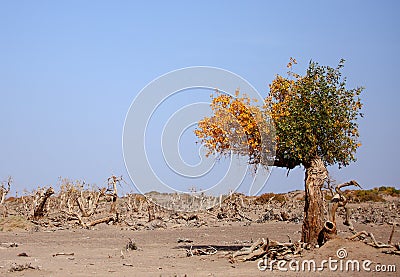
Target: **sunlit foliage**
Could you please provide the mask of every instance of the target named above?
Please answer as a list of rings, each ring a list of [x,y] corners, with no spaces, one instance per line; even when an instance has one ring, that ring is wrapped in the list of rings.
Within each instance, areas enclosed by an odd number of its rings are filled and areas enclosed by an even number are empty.
[[[287,78],[277,75],[270,86],[270,93],[266,100],[265,110],[270,112],[275,124],[277,136],[277,164],[289,168],[308,162],[317,156],[321,157],[326,165],[331,165],[336,163],[340,166],[345,166],[354,161],[356,149],[360,146],[357,119],[361,115],[360,110],[362,106],[359,96],[364,88],[346,89],[346,78],[342,78],[341,70],[344,64],[342,59],[337,67],[321,66],[315,62],[310,62],[306,74],[302,76],[292,71],[292,66],[296,61],[291,59]]]
[[[262,108],[245,96],[239,97],[238,90],[234,96],[221,93],[212,96],[211,106],[213,115],[200,120],[195,134],[208,149],[210,153],[228,155],[232,153],[249,157],[249,163],[266,165],[272,157],[276,166],[289,168],[308,163],[317,156],[321,158],[327,166],[338,163],[339,167],[344,166],[355,160],[356,149],[360,146],[357,119],[362,115],[360,111],[362,106],[359,96],[364,88],[346,89],[346,81],[341,72],[345,60],[340,61],[337,67],[321,66],[315,62],[310,62],[305,75],[300,75],[292,71],[293,65],[297,63],[295,59],[291,59],[288,65],[289,70],[287,78],[277,75],[269,86],[270,92]],[[276,154],[272,149],[276,145]],[[273,133],[275,138],[270,139]]]
[[[222,155],[228,155],[235,154],[249,157],[249,163],[253,164],[272,165],[274,158],[274,142],[275,136],[274,129],[269,118],[260,107],[257,106],[255,101],[246,96],[246,95],[239,97],[239,91],[236,91],[234,96],[222,93],[217,91],[215,95],[211,95],[212,101],[211,105],[213,117],[206,117],[199,122],[195,133],[208,150],[208,155],[216,153]]]

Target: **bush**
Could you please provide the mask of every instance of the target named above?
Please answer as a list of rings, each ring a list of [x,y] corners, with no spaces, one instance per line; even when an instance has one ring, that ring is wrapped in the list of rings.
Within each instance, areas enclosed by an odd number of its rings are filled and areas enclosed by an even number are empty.
[[[282,203],[286,202],[286,198],[284,194],[266,193],[264,193],[256,198],[255,203],[258,204],[264,204],[269,202],[267,201],[276,201],[280,203]],[[273,198],[273,200],[270,199]]]
[[[400,190],[397,190],[397,189],[393,187],[388,187],[382,186],[378,188],[378,191],[383,194],[392,196],[396,197],[400,196]]]
[[[370,190],[359,190],[351,191],[349,190],[345,191],[346,195],[351,202],[365,202],[369,201],[376,202],[386,202],[380,194],[378,189],[372,189]]]
[[[385,200],[382,196],[387,196],[400,197],[400,190],[397,189],[393,187],[389,187],[381,186],[381,187],[368,190],[346,190],[345,193],[347,198],[348,196],[349,201],[356,202],[365,202],[369,201],[376,202],[385,202]]]

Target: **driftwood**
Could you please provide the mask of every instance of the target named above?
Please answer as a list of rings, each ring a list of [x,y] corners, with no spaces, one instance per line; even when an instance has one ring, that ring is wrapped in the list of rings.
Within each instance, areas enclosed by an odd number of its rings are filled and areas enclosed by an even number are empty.
[[[232,255],[232,258],[235,258],[239,256],[246,256],[241,259],[244,261],[253,260],[259,258],[263,256],[268,252],[269,244],[269,239],[265,240],[264,238],[260,238],[248,248],[245,248],[240,250],[236,252]]]
[[[111,215],[109,216],[92,221],[86,224],[87,227],[91,227],[101,223],[107,223],[114,222],[118,221],[117,217],[113,215]]]
[[[376,248],[392,248],[393,246],[376,241],[376,240],[373,234],[365,231],[360,231],[349,237],[346,239],[353,240],[360,237],[363,241],[368,237],[370,237],[372,241],[373,242],[364,242],[367,244],[372,246]]]
[[[386,254],[391,254],[400,255],[400,243],[398,243],[394,245],[392,244],[392,240],[396,224],[397,223],[393,222],[391,232],[389,236],[388,242],[387,244],[377,241],[374,236],[372,232],[363,231],[355,232],[353,229],[353,235],[346,239],[353,240],[357,238],[358,238],[365,243],[376,248],[394,248],[393,250],[389,250],[381,251]],[[366,239],[368,236],[371,240],[372,241],[367,241]]]
[[[206,248],[195,248],[194,250],[192,245],[189,249],[186,250],[188,258],[189,256],[202,255],[213,255],[217,253],[217,249],[211,246],[209,246]]]
[[[181,214],[177,212],[174,213],[170,215],[170,219],[172,219],[176,221],[180,219],[181,219],[187,222],[190,221],[195,220],[199,220],[199,216],[196,214],[188,214],[190,215]]]
[[[383,251],[382,252],[382,253],[394,255],[400,255],[400,251],[398,250],[385,250]]]
[[[388,254],[400,255],[400,242],[394,245],[395,249],[396,250],[385,250],[381,252]]]
[[[277,241],[261,238],[255,242],[248,248],[244,248],[236,252],[232,255],[231,260],[233,260],[237,257],[242,256],[242,261],[246,261],[255,260],[266,256],[278,260],[290,260],[296,257],[300,257],[302,252],[304,248],[304,244],[300,242],[292,243],[282,243]]]
[[[14,272],[21,271],[29,269],[39,270],[39,267],[37,266],[32,266],[31,263],[22,264],[18,264],[14,263],[11,265],[11,269],[10,267],[9,272]]]
[[[19,245],[19,244],[15,242],[3,242],[5,243],[0,243],[0,247],[12,248],[20,246]]]
[[[74,256],[74,255],[73,251],[72,253],[68,253],[61,252],[57,253],[56,253],[52,255],[53,257],[60,256]]]
[[[185,238],[178,238],[177,241],[177,243],[192,243],[193,241],[193,240]]]

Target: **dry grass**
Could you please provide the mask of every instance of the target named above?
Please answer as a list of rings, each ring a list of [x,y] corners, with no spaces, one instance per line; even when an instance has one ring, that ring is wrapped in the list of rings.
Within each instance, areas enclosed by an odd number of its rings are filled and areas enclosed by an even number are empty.
[[[0,231],[12,231],[20,229],[27,230],[28,230],[32,227],[32,223],[21,216],[8,216],[10,217],[0,218]]]

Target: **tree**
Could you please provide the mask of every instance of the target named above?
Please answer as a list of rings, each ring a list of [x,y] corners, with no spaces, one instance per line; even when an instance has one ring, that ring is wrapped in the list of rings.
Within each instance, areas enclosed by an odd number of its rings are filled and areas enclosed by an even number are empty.
[[[292,169],[297,166],[303,166],[305,170],[305,216],[302,229],[302,241],[308,243],[312,246],[316,245],[319,234],[323,228],[324,222],[323,199],[322,188],[328,177],[327,166],[336,164],[340,167],[345,166],[356,160],[355,153],[360,144],[358,140],[359,136],[357,120],[362,115],[360,111],[362,106],[359,96],[363,90],[362,86],[352,89],[346,89],[346,78],[342,77],[341,71],[344,65],[344,60],[340,61],[337,67],[321,66],[317,63],[311,61],[304,76],[292,72],[292,66],[298,62],[291,58],[288,66],[289,70],[287,78],[277,75],[269,86],[270,92],[262,107],[257,106],[246,97],[238,97],[238,92],[233,96],[218,93],[212,97],[211,106],[214,114],[199,121],[195,134],[208,149],[210,154],[215,153],[226,155],[234,154],[248,156],[250,164],[259,165],[268,165],[272,156],[274,162],[274,166]],[[275,132],[275,141],[267,139],[271,132]],[[274,128],[269,124],[273,123]]]
[[[206,117],[198,122],[198,129],[195,130],[195,134],[208,149],[207,156],[214,153],[218,153],[222,156],[229,156],[232,152],[237,155],[248,156],[248,163],[255,165],[270,165],[274,162],[275,148],[275,132],[269,116],[260,107],[256,106],[254,101],[245,96],[239,97],[239,91],[237,90],[234,97],[217,91],[217,94],[212,96],[211,108],[213,112],[213,117]]]

